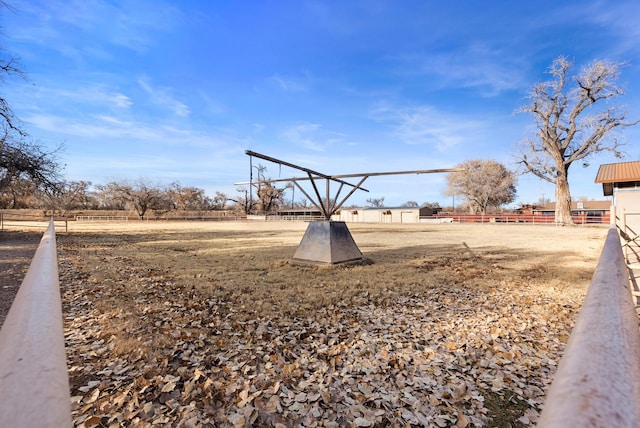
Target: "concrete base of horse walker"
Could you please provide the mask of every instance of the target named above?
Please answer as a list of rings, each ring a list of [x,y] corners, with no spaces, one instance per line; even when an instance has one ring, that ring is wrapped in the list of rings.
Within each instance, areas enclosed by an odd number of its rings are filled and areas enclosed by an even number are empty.
[[[361,260],[363,256],[352,237],[347,227],[345,222],[324,220],[326,221],[316,221],[310,222],[304,235],[293,257],[289,262],[295,265],[329,265],[342,263],[355,262]]]

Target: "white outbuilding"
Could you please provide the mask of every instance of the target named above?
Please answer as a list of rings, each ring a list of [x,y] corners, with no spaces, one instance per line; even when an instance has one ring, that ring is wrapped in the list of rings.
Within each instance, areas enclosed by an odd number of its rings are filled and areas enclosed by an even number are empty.
[[[353,222],[384,223],[417,223],[421,221],[421,218],[428,218],[433,216],[441,209],[428,207],[366,207],[362,208],[343,208],[331,218],[336,221]]]

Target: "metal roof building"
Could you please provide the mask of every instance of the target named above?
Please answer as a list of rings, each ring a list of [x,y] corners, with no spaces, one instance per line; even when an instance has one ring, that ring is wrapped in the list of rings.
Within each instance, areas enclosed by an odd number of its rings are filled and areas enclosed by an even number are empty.
[[[621,235],[627,242],[624,248],[629,251],[629,242],[634,243],[632,253],[636,258],[635,262],[640,262],[640,246],[638,242],[640,234],[640,161],[633,161],[601,165],[595,179],[595,183],[602,183],[604,195],[613,197],[611,212],[611,221],[617,225]],[[627,251],[627,262],[630,263],[629,255]]]
[[[604,196],[610,196],[614,195],[614,188],[620,189],[624,188],[628,189],[631,188],[636,189],[640,188],[640,161],[633,161],[631,162],[625,162],[610,164],[604,164],[600,166],[595,181],[597,183],[602,183],[603,187]]]
[[[598,201],[571,201],[571,211],[573,214],[590,213],[596,213],[603,214],[609,211],[611,207],[611,202],[607,200],[602,200]],[[555,213],[556,206],[555,202],[551,202],[532,208],[533,213],[551,214]]]
[[[432,216],[438,212],[440,208],[424,207],[374,207],[354,208],[342,209],[334,216],[338,221],[353,222],[386,223],[417,223],[421,221],[421,217],[428,217]]]

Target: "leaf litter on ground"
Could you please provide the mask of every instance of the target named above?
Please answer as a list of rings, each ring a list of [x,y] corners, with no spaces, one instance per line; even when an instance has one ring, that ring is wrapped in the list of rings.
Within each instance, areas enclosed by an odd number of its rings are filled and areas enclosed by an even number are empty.
[[[289,250],[229,255],[226,260],[219,254],[205,262],[218,272],[194,273],[174,270],[164,251],[153,257],[125,238],[106,244],[100,237],[80,234],[65,236],[60,253],[60,269],[65,305],[65,324],[74,424],[83,427],[153,426],[198,427],[203,426],[354,427],[407,426],[467,427],[534,425],[585,291],[562,281],[589,280],[589,269],[581,269],[562,279],[549,263],[528,262],[514,270],[510,253],[493,249],[471,254],[463,248],[443,249],[437,254],[412,253],[386,264],[377,260],[366,266],[303,269],[279,262]],[[512,412],[498,417],[493,404],[496,400]],[[232,272],[247,271],[244,261],[253,256],[252,269],[245,278]],[[281,288],[273,284],[292,282],[303,286]],[[320,293],[306,295],[305,286]]]

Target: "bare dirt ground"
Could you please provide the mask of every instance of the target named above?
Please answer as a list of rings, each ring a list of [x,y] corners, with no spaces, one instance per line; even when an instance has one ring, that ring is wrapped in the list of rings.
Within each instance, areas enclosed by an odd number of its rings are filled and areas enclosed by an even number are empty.
[[[2,231],[0,234],[0,325],[2,325],[22,281],[25,275],[41,239],[42,233],[34,232]]]
[[[516,427],[534,425],[595,266],[608,229],[513,225],[392,225],[348,224],[366,259],[361,265],[329,267],[298,267],[287,264],[307,226],[302,223],[70,223],[69,232],[57,234],[74,423],[79,426],[360,426]]]

